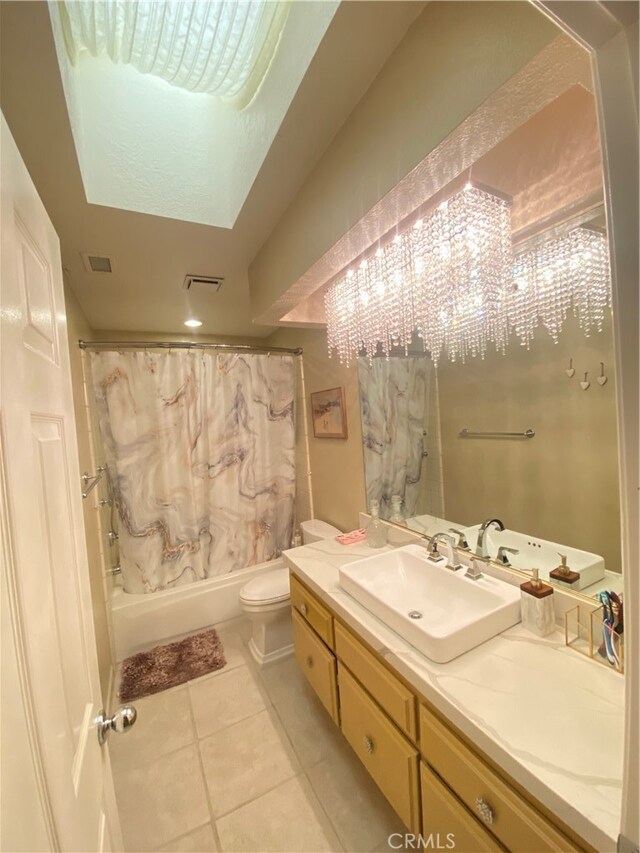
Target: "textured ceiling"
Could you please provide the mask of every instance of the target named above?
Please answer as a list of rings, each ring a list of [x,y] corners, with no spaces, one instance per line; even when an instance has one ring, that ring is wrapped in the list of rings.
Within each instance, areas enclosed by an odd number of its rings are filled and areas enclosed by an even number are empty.
[[[69,122],[46,2],[0,2],[1,105],[4,115],[61,240],[63,264],[69,281],[93,328],[185,333],[183,320],[193,312],[204,321],[201,333],[233,335],[267,335],[271,329],[251,324],[247,274],[248,265],[293,198],[301,184],[425,4],[416,2],[342,2],[316,53],[267,154],[232,230],[90,204],[86,199]],[[192,296],[180,287],[186,273],[225,276],[224,286],[216,296]],[[81,257],[82,252],[112,255],[116,271],[110,275],[86,273]],[[174,156],[189,157],[188,146],[183,146]]]

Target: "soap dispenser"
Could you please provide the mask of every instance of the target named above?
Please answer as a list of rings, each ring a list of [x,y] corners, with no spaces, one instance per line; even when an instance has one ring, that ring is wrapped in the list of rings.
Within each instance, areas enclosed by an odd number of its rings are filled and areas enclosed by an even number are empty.
[[[553,594],[553,588],[539,579],[539,569],[532,569],[532,579],[520,585],[521,593],[521,619],[524,627],[541,637],[547,636],[556,630]]]
[[[567,563],[567,556],[558,552],[558,554],[561,559],[561,564],[548,574],[550,578],[569,587],[579,589],[580,573],[571,570]]]
[[[366,528],[366,540],[369,547],[376,548],[382,547],[386,544],[387,538],[387,533],[385,527],[379,517],[379,503],[372,500],[370,508],[370,520]]]

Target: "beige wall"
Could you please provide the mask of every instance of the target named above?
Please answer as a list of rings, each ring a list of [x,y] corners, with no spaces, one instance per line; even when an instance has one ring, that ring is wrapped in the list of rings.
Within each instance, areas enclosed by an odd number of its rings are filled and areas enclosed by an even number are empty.
[[[253,317],[260,317],[291,285],[404,176],[474,111],[486,98],[508,80],[558,34],[557,29],[527,2],[437,2],[428,4],[345,123],[248,269]]]
[[[84,523],[87,549],[99,672],[103,698],[107,702],[112,661],[108,622],[102,541],[103,534],[99,516],[102,509],[97,506],[97,496],[100,492],[100,485],[83,503]],[[77,434],[80,471],[93,473],[96,465],[102,464],[103,459],[95,459],[92,444],[91,421],[85,392],[82,363],[82,352],[77,345],[78,338],[91,339],[93,333],[83,312],[72,290],[65,284],[65,297],[73,395]],[[99,439],[96,435],[96,439],[99,448]]]
[[[539,328],[529,351],[512,339],[505,356],[490,351],[484,360],[471,358],[464,364],[441,361],[438,371],[446,517],[467,526],[490,517],[499,517],[509,528],[604,555],[607,568],[620,572],[621,564],[616,404],[611,317],[607,321],[604,331],[586,338],[571,314],[556,345],[545,331]],[[457,434],[464,428],[482,431],[521,431],[532,427],[536,432],[534,439],[461,439]],[[601,386],[596,382],[602,360],[605,364],[608,383]],[[578,384],[588,369],[591,387],[584,392]],[[570,380],[564,372],[571,357],[577,374]]]
[[[261,337],[247,337],[199,334],[192,334],[186,328],[184,333],[176,334],[157,332],[127,331],[96,329],[91,331],[91,340],[95,341],[140,342],[183,342],[188,341],[193,342],[231,344],[229,345],[247,344],[255,346],[264,346],[266,339]]]
[[[336,358],[329,359],[327,353],[326,334],[325,330],[282,329],[270,336],[269,343],[275,346],[302,347],[306,391],[303,403],[309,424],[309,454],[314,512],[315,516],[346,531],[358,527],[358,512],[366,509],[363,465],[362,440],[357,373],[355,364],[345,368]],[[339,386],[345,387],[348,433],[348,439],[328,439],[314,438],[310,413],[310,393]]]

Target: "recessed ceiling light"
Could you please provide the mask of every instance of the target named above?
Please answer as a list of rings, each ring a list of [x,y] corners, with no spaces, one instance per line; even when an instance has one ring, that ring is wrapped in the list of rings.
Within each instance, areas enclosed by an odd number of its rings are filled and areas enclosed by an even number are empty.
[[[202,321],[195,319],[189,319],[184,322],[185,327],[186,326],[195,328],[202,325]]]

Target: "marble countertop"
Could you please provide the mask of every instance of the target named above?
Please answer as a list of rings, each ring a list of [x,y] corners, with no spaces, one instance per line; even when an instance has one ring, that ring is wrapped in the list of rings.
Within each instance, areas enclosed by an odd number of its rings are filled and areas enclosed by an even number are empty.
[[[518,625],[444,665],[431,662],[338,587],[338,568],[373,554],[366,543],[344,546],[333,540],[326,540],[283,552],[290,569],[322,600],[463,733],[520,784],[597,850],[614,852],[620,825],[623,757],[624,677],[566,647],[561,631],[541,640]]]

